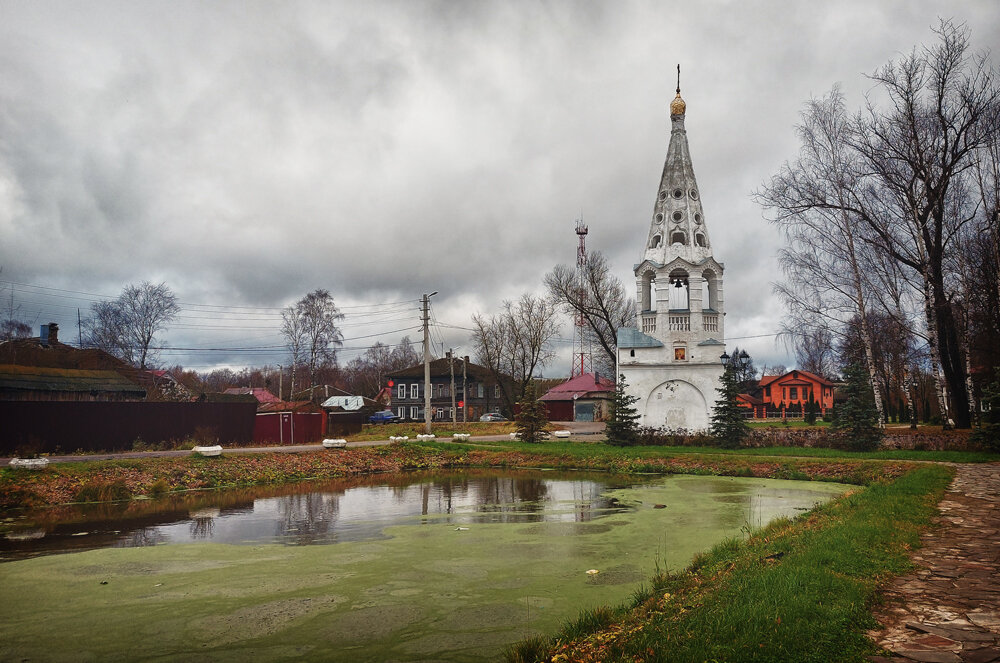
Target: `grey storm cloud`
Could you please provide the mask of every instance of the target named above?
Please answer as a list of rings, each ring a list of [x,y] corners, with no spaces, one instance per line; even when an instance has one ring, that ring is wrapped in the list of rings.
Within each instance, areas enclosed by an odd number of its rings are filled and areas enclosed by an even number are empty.
[[[803,102],[841,82],[851,104],[859,105],[870,85],[863,74],[932,37],[930,27],[940,15],[969,23],[976,47],[995,48],[1000,37],[1000,5],[980,2],[833,2],[829,3],[528,2],[216,3],[184,2],[0,3],[0,279],[77,292],[115,294],[128,282],[165,280],[185,303],[283,307],[316,287],[328,288],[345,307],[411,300],[436,289],[435,317],[460,328],[526,290],[539,291],[544,273],[575,258],[574,220],[582,215],[591,228],[587,246],[604,253],[627,284],[645,238],[669,136],[668,104],[673,95],[675,65],[681,62],[690,146],[716,256],[725,263],[728,332],[766,361],[790,361],[772,336],[783,311],[770,291],[781,237],[763,221],[750,193],[796,153],[794,126]],[[31,317],[71,316],[72,301],[48,310],[40,297],[22,294]],[[215,343],[209,334],[177,327],[164,335],[176,347]],[[466,330],[444,328],[439,341],[470,350]],[[222,340],[240,341],[236,330]]]

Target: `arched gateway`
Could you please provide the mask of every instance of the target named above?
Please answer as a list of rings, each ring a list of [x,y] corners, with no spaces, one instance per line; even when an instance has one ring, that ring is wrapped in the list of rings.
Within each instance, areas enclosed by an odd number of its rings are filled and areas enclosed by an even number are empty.
[[[670,105],[671,134],[665,163],[641,260],[635,267],[637,327],[618,329],[618,373],[625,376],[629,392],[638,397],[642,425],[694,431],[708,428],[722,368],[719,358],[724,349],[723,264],[714,259],[701,198],[693,170],[684,123],[686,104],[680,95],[679,66],[677,95]]]

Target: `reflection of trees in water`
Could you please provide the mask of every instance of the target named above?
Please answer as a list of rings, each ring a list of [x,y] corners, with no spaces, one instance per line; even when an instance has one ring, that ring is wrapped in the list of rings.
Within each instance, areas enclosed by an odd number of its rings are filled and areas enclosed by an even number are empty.
[[[290,539],[298,543],[307,544],[320,539],[326,539],[330,533],[334,531],[335,525],[339,518],[341,494],[317,493],[311,493],[286,496],[278,500],[279,518],[276,523],[276,536],[286,540]]]
[[[146,527],[129,531],[121,544],[124,547],[140,547],[153,546],[166,541],[166,537],[158,527]]]
[[[207,539],[211,537],[214,530],[215,516],[205,515],[207,516],[198,516],[192,517],[190,524],[190,529],[191,537],[196,540],[201,539]]]
[[[475,488],[475,508],[478,513],[491,514],[490,520],[496,522],[535,522],[544,519],[545,502],[549,491],[548,483],[543,479],[512,477],[489,477],[480,482]]]

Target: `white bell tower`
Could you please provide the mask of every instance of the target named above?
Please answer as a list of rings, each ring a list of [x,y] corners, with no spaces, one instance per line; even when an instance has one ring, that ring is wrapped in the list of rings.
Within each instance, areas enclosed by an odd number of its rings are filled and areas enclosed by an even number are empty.
[[[618,329],[618,373],[625,376],[629,392],[640,398],[636,406],[641,416],[640,425],[697,431],[708,428],[723,368],[719,358],[724,349],[724,330],[723,265],[713,257],[702,201],[693,170],[684,122],[686,105],[680,94],[679,65],[676,96],[670,105],[671,135],[646,243],[639,262],[634,269],[636,284],[637,327]]]

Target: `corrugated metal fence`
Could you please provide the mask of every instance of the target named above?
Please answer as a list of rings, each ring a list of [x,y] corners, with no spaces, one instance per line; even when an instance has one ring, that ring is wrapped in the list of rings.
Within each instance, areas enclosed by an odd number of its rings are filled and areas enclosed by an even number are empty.
[[[253,439],[256,403],[126,402],[0,401],[0,454],[10,455],[16,451],[41,453],[58,451],[69,453],[79,449],[86,451],[111,450],[131,450],[135,441],[156,444],[171,440],[182,441],[191,437],[202,443],[248,442]]]

